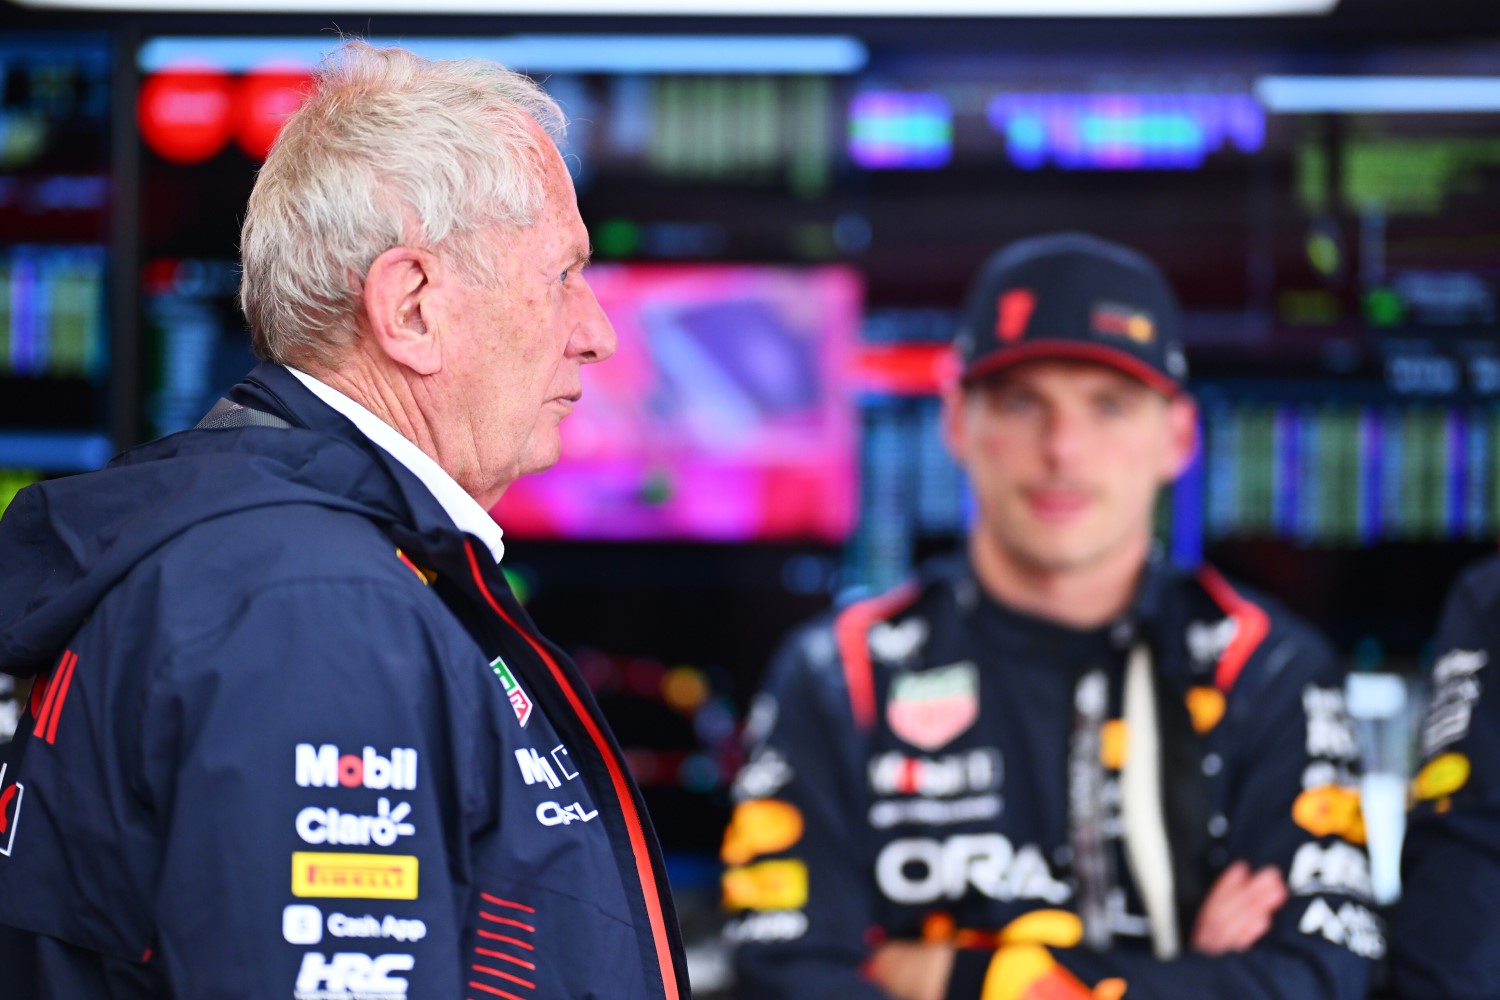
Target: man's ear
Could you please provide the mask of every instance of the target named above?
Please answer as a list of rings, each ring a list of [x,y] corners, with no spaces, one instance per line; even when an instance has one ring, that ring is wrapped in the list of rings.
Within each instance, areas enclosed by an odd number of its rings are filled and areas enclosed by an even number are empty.
[[[960,466],[964,466],[966,457],[965,423],[967,399],[967,394],[957,379],[946,379],[940,389],[941,411],[941,425],[943,440],[948,452]]]
[[[435,269],[442,265],[433,254],[414,248],[398,246],[381,253],[369,268],[362,291],[362,303],[369,332],[376,346],[393,361],[419,375],[433,375],[442,369],[441,345],[432,321],[437,312],[433,307]]]
[[[1200,447],[1198,407],[1191,397],[1184,394],[1169,401],[1167,414],[1169,441],[1164,473],[1165,482],[1171,483],[1186,470]]]

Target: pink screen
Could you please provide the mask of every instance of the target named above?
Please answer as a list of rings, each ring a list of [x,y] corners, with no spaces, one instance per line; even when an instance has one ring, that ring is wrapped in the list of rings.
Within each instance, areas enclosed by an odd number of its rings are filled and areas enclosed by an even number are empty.
[[[508,534],[537,538],[736,540],[843,540],[852,528],[856,504],[856,414],[848,375],[861,312],[862,286],[856,271],[834,266],[807,268],[713,265],[598,265],[587,271],[588,279],[619,337],[615,357],[583,371],[584,397],[562,425],[562,459],[552,470],[513,483],[493,512]]]

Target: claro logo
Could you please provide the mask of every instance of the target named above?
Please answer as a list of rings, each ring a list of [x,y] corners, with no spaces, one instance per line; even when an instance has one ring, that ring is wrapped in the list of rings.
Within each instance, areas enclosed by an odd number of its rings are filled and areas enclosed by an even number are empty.
[[[411,748],[393,748],[389,757],[381,755],[373,747],[365,746],[361,754],[341,753],[336,745],[299,743],[295,749],[295,780],[298,787],[339,787],[402,791],[414,790],[417,786],[418,751]]]

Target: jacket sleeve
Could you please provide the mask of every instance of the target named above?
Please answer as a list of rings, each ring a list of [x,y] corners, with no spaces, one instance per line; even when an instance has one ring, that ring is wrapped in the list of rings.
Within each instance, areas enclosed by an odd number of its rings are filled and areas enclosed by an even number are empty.
[[[278,582],[248,597],[233,619],[175,647],[144,695],[140,736],[123,745],[139,747],[132,789],[153,817],[160,856],[152,958],[175,996],[225,998],[293,997],[305,1000],[358,995],[449,996],[461,983],[459,967],[466,810],[480,785],[468,771],[498,753],[457,741],[477,728],[458,717],[466,710],[452,682],[457,670],[479,653],[426,603],[418,580],[405,587],[391,579]]]
[[[1106,951],[1021,945],[994,953],[960,953],[948,995],[955,1000],[1018,1000],[1077,997],[1188,997],[1229,1000],[1358,1000],[1366,997],[1373,960],[1383,955],[1384,941],[1369,899],[1369,872],[1356,784],[1358,746],[1342,700],[1343,670],[1332,650],[1310,628],[1277,629],[1255,655],[1229,699],[1229,709],[1206,745],[1220,755],[1229,780],[1224,809],[1209,821],[1219,847],[1215,875],[1230,861],[1244,859],[1255,869],[1276,864],[1286,878],[1291,898],[1276,914],[1272,928],[1249,951],[1212,957],[1188,952],[1193,926],[1179,928],[1185,952],[1172,960],[1158,960],[1146,947],[1124,943]]]
[[[724,907],[732,914],[724,935],[735,946],[738,986],[745,997],[869,1000],[886,997],[858,971],[871,952],[870,931],[879,924],[866,840],[867,830],[859,820],[869,803],[863,803],[857,749],[865,737],[855,729],[832,634],[824,627],[803,632],[785,646],[774,661],[766,687],[757,698],[746,731],[749,756],[733,787],[737,804],[724,841]]]
[[[1500,995],[1500,833],[1500,698],[1491,686],[1497,683],[1493,659],[1500,654],[1500,564],[1492,561],[1466,574],[1449,596],[1438,630],[1430,700],[1420,739],[1421,762],[1412,787],[1412,805],[1402,858],[1403,897],[1393,917],[1392,977],[1399,996],[1412,1000],[1490,998]]]

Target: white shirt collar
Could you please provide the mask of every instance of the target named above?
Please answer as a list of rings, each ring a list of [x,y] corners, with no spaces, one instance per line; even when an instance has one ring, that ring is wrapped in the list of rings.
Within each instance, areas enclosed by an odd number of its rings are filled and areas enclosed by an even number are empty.
[[[287,366],[287,370],[322,401],[347,418],[370,440],[387,452],[421,481],[444,509],[456,527],[477,537],[488,547],[496,563],[500,562],[504,555],[503,531],[493,518],[430,457],[409,440],[357,401],[305,372]]]

